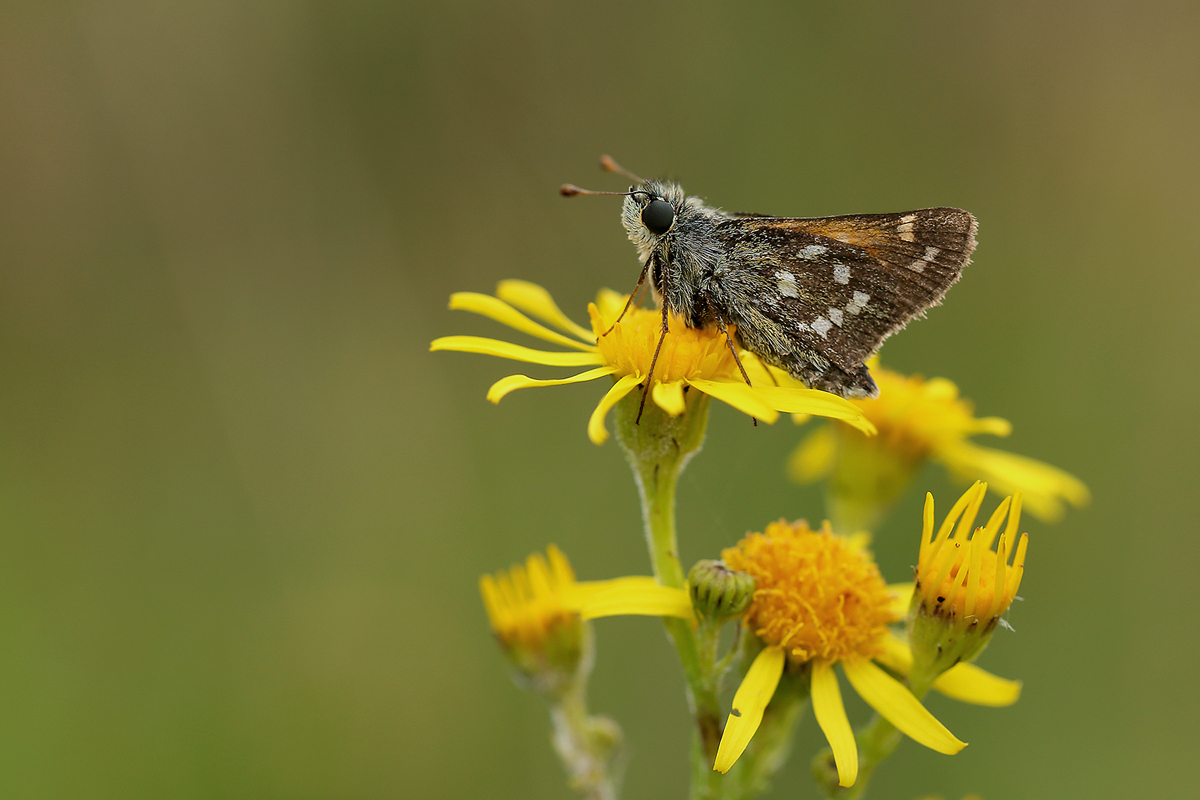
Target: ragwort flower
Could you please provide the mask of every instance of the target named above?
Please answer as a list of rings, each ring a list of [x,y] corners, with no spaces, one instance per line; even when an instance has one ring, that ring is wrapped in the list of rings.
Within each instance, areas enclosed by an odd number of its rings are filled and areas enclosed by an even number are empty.
[[[934,500],[927,494],[916,582],[907,621],[908,635],[914,658],[909,674],[914,683],[934,678],[956,664],[973,661],[982,650],[1013,601],[1021,583],[1029,535],[1018,533],[1022,502],[1020,493],[1001,502],[984,527],[972,529],[987,487],[978,482],[960,497],[934,536]],[[1007,513],[1008,523],[1000,532]]]
[[[878,435],[869,439],[842,425],[830,424],[813,431],[793,452],[788,465],[789,476],[803,484],[829,476],[831,500],[835,506],[883,510],[897,497],[926,458],[943,465],[957,478],[982,476],[1000,495],[1023,491],[1027,509],[1041,520],[1054,521],[1062,517],[1065,503],[1080,507],[1091,499],[1086,485],[1067,472],[1035,459],[975,444],[969,439],[978,434],[1008,436],[1013,426],[1000,417],[975,418],[971,402],[961,397],[957,386],[948,379],[906,376],[880,366],[877,357],[868,363],[881,391],[878,398],[852,401],[878,429]],[[874,520],[865,515],[853,519],[854,524],[870,528]]]
[[[725,773],[749,745],[787,665],[810,670],[813,712],[834,753],[840,786],[854,785],[858,771],[857,744],[843,705],[834,666],[837,662],[859,695],[896,728],[927,747],[951,755],[966,746],[937,721],[905,685],[873,662],[892,665],[912,656],[906,645],[889,631],[889,626],[902,618],[904,601],[889,590],[861,540],[835,536],[827,525],[815,532],[804,522],[789,524],[782,521],[768,525],[764,533],[752,533],[721,555],[729,567],[755,576],[757,590],[744,618],[746,627],[765,645],[752,664],[736,694],[713,768]],[[964,677],[957,666],[933,686],[963,700],[999,705],[984,692],[1002,680],[976,669]]]
[[[686,591],[661,586],[651,577],[634,576],[600,581],[577,581],[569,561],[557,547],[550,544],[545,557],[537,553],[530,555],[525,563],[480,579],[480,589],[491,626],[501,646],[522,678],[544,691],[553,691],[572,682],[580,671],[590,668],[590,640],[584,622],[600,617],[622,615],[642,615],[693,618],[691,601]]]
[[[616,380],[598,404],[588,423],[588,436],[598,445],[609,437],[603,421],[611,408],[649,376],[661,332],[661,312],[631,307],[621,316],[627,298],[605,289],[588,308],[592,330],[577,325],[560,310],[545,289],[528,282],[510,280],[499,283],[495,296],[462,292],[451,296],[450,307],[481,314],[522,332],[566,348],[556,352],[536,350],[493,339],[470,336],[452,336],[435,339],[430,350],[452,350],[486,354],[514,360],[560,367],[592,367],[573,376],[544,381],[517,374],[499,380],[488,391],[487,398],[494,403],[515,389],[576,383],[611,376]],[[777,420],[779,413],[804,413],[838,419],[867,434],[874,431],[859,409],[845,399],[823,392],[797,387],[780,371],[767,366],[746,350],[738,355],[753,385],[747,385],[723,333],[690,328],[672,314],[651,379],[650,399],[665,412],[675,418],[687,409],[686,391],[690,388],[720,400],[749,415],[769,423]]]
[[[642,614],[694,618],[687,591],[659,586],[652,578],[632,577],[606,581],[578,582],[565,556],[551,544],[546,555],[532,554],[523,565],[480,578],[480,587],[492,629],[514,668],[519,682],[538,692],[549,703],[554,732],[552,742],[568,773],[570,785],[589,798],[615,798],[622,739],[621,728],[609,717],[588,714],[585,689],[592,664],[593,638],[588,619],[617,614]]]

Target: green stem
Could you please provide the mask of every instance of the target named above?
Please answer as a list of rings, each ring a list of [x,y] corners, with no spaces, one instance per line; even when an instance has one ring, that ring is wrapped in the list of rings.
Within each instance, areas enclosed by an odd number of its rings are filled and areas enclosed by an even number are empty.
[[[581,683],[569,688],[558,695],[551,704],[550,709],[553,726],[553,745],[569,775],[569,786],[589,800],[616,800],[616,780],[612,773],[612,766],[621,748],[621,731],[613,721],[605,717],[588,715],[583,687]]]
[[[641,501],[645,533],[654,575],[663,586],[686,589],[685,573],[679,556],[675,517],[675,495],[679,476],[689,459],[700,449],[706,428],[709,398],[693,390],[687,399],[687,410],[678,417],[670,417],[652,402],[646,402],[638,421],[640,392],[633,392],[621,401],[614,410],[616,433],[633,470]],[[715,648],[701,646],[697,633],[690,622],[675,618],[664,618],[664,626],[677,651],[687,684],[689,705],[696,721],[693,755],[693,775],[691,795],[695,799],[719,797],[720,774],[712,770],[722,730],[718,684],[714,671]]]

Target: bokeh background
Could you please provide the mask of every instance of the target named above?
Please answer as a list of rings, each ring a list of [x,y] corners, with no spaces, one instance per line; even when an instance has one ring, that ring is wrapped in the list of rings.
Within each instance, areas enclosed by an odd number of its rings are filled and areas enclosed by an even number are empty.
[[[1188,2],[644,3],[223,2],[8,2],[0,10],[0,797],[13,798],[568,798],[541,705],[509,682],[478,601],[476,578],[556,541],[586,579],[647,571],[634,488],[616,444],[590,445],[584,423],[603,386],[519,392],[495,407],[483,401],[488,384],[518,367],[480,356],[426,352],[430,339],[451,333],[501,334],[499,325],[446,309],[447,295],[514,277],[543,283],[576,319],[600,286],[630,290],[639,270],[611,199],[560,199],[560,182],[618,190],[625,181],[595,169],[602,152],[645,174],[672,176],[719,207],[800,216],[961,205],[982,222],[977,257],[946,303],[886,346],[890,366],[955,379],[981,412],[1014,421],[1007,448],[1071,469],[1094,490],[1094,504],[1053,527],[1025,518],[1031,541],[1025,599],[980,663],[1026,684],[1020,704],[998,711],[931,699],[934,712],[972,746],[952,759],[907,742],[877,778],[874,797],[1194,797],[1199,782],[1196,593],[1200,313],[1200,9]],[[782,463],[802,433],[789,422],[755,428],[731,409],[714,406],[707,447],[685,474],[680,491],[683,559],[690,564],[778,516],[820,518],[820,493],[787,484]],[[652,620],[602,620],[592,705],[624,724],[631,751],[626,798],[683,797],[689,726],[672,650]],[[877,535],[877,556],[893,581],[910,573],[923,490],[949,501],[956,487],[930,468]],[[809,716],[771,797],[816,797],[806,766],[821,737]]]

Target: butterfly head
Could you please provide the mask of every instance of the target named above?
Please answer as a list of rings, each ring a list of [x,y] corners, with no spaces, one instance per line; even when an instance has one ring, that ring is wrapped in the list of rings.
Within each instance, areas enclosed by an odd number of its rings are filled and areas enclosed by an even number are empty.
[[[685,213],[686,197],[682,189],[675,183],[650,180],[631,187],[623,203],[622,221],[631,240],[644,255],[656,247],[662,238],[674,230],[681,214]]]

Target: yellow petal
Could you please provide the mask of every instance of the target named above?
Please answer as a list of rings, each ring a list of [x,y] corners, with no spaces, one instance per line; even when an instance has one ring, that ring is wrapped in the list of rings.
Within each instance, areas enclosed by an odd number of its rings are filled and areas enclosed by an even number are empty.
[[[613,589],[636,590],[646,587],[659,586],[657,580],[651,576],[627,576],[619,578],[593,581],[579,581],[565,586],[562,593],[562,604],[570,610],[579,610],[596,595]]]
[[[626,375],[617,380],[607,393],[603,396],[589,419],[588,428],[588,434],[591,441],[598,445],[606,441],[609,435],[604,424],[604,420],[609,410],[635,387],[638,383],[637,377],[632,375]]]
[[[593,350],[595,346],[590,336],[582,342],[547,328],[524,315],[511,305],[496,297],[472,292],[459,292],[451,295],[449,306],[451,310],[464,310],[479,314],[519,331],[544,340],[580,350]]]
[[[739,359],[749,378],[754,386],[780,385],[780,381],[772,371],[771,367],[764,362],[758,355],[746,350],[739,350]]]
[[[837,447],[835,433],[829,425],[823,425],[811,432],[793,451],[789,457],[787,464],[788,477],[794,482],[802,484],[812,483],[828,475],[834,464]]]
[[[614,582],[606,588],[600,588],[591,592],[581,605],[580,612],[583,619],[593,619],[602,617],[624,615],[639,615],[693,619],[694,613],[689,593],[685,590],[659,585],[651,578],[650,583]]]
[[[1025,509],[1044,521],[1053,522],[1062,517],[1064,512],[1063,500],[1078,508],[1090,502],[1090,492],[1082,482],[1063,470],[1035,459],[991,448],[982,447],[966,441],[959,441],[938,451],[935,455],[954,472],[964,476],[984,478],[999,494],[1012,494],[1019,490],[1024,494]]]
[[[861,429],[875,431],[874,426],[864,419],[861,409],[846,399],[827,392],[812,389],[769,385],[755,387],[773,408],[784,413],[804,413],[839,419]]]
[[[763,714],[775,691],[782,674],[785,658],[782,648],[776,646],[764,648],[755,659],[734,696],[733,711],[728,717],[713,768],[722,773],[727,772],[745,750],[761,722]]]
[[[652,384],[651,396],[655,403],[665,412],[671,416],[680,416],[687,409],[683,391],[684,382],[674,381],[666,383],[657,383]]]
[[[831,663],[823,661],[814,661],[811,679],[811,698],[814,715],[832,750],[839,775],[839,785],[846,787],[852,786],[857,779],[858,767],[857,749],[854,735],[844,708],[837,679]]]
[[[605,322],[605,328],[614,323],[625,307],[630,297],[626,294],[622,294],[610,289],[602,289],[598,292],[595,304],[599,315]]]
[[[873,708],[899,730],[923,745],[941,753],[952,754],[959,752],[966,744],[955,737],[917,700],[907,688],[869,660],[853,662],[843,662],[844,671],[858,694]]]
[[[575,574],[565,554],[554,544],[549,544],[547,548],[547,556],[557,585],[564,587],[573,585],[575,581]]]
[[[907,675],[911,668],[913,660],[911,648],[907,642],[889,631],[882,640],[884,647],[883,653],[876,656],[875,660],[897,673]]]
[[[888,584],[887,589],[889,594],[892,598],[892,603],[890,608],[895,618],[900,619],[906,615],[910,606],[915,586],[915,582],[906,582],[904,583]]]
[[[533,363],[554,366],[585,366],[603,364],[603,359],[597,351],[573,353],[540,351],[506,342],[482,337],[468,336],[450,336],[437,339],[431,343],[430,351],[446,350],[477,353]]]
[[[997,417],[985,417],[971,420],[969,434],[989,434],[1001,437],[1006,437],[1010,435],[1012,430],[1012,423],[1006,419]]]
[[[590,381],[613,373],[615,368],[606,366],[590,370],[567,378],[540,380],[530,378],[524,375],[512,375],[501,379],[491,386],[487,394],[487,399],[493,403],[497,403],[510,392],[523,388],[551,386]]]
[[[747,414],[770,424],[778,418],[778,412],[771,408],[757,391],[744,383],[740,383],[695,379],[689,380],[689,384],[703,392]]]
[[[1019,699],[1022,682],[1001,678],[969,663],[960,663],[938,677],[932,686],[943,694],[954,699],[973,704],[995,707],[1009,706]]]
[[[534,317],[575,335],[585,342],[594,345],[595,336],[592,331],[577,324],[564,314],[555,303],[549,292],[542,287],[526,281],[516,280],[504,280],[497,285],[496,296]]]

